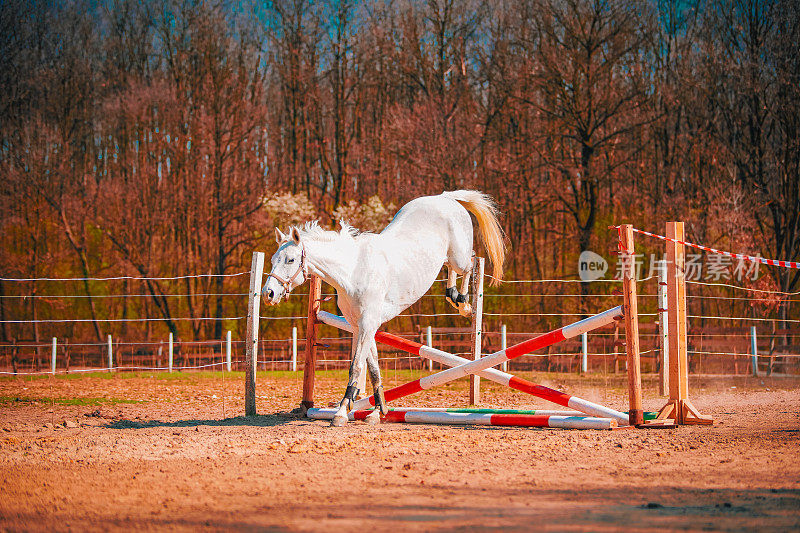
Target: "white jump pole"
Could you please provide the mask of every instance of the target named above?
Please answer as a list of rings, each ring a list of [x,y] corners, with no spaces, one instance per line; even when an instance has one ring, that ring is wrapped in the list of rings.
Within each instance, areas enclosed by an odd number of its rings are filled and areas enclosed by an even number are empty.
[[[506,351],[507,345],[507,327],[504,323],[501,326],[501,349]],[[508,372],[508,361],[502,362],[501,368],[503,372]]]
[[[619,426],[617,421],[610,418],[545,414],[515,414],[472,412],[459,412],[437,411],[411,408],[407,409],[392,409],[382,421],[389,422],[460,425],[473,425],[531,427],[543,427],[573,429],[589,429],[608,430]],[[312,419],[329,420],[335,416],[336,409],[326,409],[312,408],[308,410],[307,416]],[[348,413],[349,420],[364,420],[371,410],[356,410]]]
[[[473,292],[472,313],[471,338],[471,348],[473,360],[479,360],[482,356],[483,309],[484,275],[485,259],[481,257],[473,258],[473,265],[472,288]],[[469,403],[477,406],[480,402],[480,376],[474,374],[470,374]]]
[[[426,328],[426,345],[429,347],[433,347],[432,344],[432,328],[429,324]],[[428,359],[428,370],[431,371],[433,370],[433,361],[432,359]]]
[[[389,411],[447,412],[462,413],[512,414],[520,415],[561,416],[586,417],[586,414],[575,410],[530,409],[496,408],[458,408],[436,407],[390,407]],[[325,418],[332,419],[339,408],[313,408],[309,410],[308,417],[313,419],[316,415],[321,419]],[[353,420],[352,414],[361,412],[357,410],[350,410],[351,420]],[[370,412],[370,410],[363,410],[363,412]]]
[[[109,334],[107,337],[107,344],[108,366],[108,371],[111,372],[113,368],[113,344],[112,335]]]
[[[583,332],[581,336],[581,347],[582,351],[581,368],[581,373],[586,374],[588,371],[588,332]]]
[[[663,260],[663,265],[658,271],[658,294],[657,298],[658,304],[660,355],[661,360],[659,376],[659,392],[662,396],[668,394],[669,388],[669,346],[668,323],[667,311],[668,307],[667,290],[667,283],[666,260]]]
[[[297,368],[297,359],[298,339],[298,335],[297,328],[295,325],[292,329],[292,351],[291,368],[292,372],[296,372]]]
[[[168,341],[168,370],[171,374],[173,371],[173,357],[174,353],[173,348],[174,350],[173,343],[173,333],[170,331]]]
[[[758,360],[757,337],[756,326],[751,326],[751,359],[752,375],[756,377],[758,376]]]
[[[53,336],[52,341],[51,364],[51,373],[54,374],[56,373],[56,368],[57,346],[57,338]]]
[[[231,338],[231,331],[227,329],[226,336],[226,367],[228,372],[231,372],[232,368],[231,363],[231,356],[232,352],[231,347],[232,343]]]

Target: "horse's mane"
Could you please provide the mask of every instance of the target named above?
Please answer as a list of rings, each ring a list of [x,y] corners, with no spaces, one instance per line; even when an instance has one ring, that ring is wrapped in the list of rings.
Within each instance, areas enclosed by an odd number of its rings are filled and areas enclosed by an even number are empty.
[[[326,242],[333,242],[345,238],[354,239],[363,233],[353,227],[343,220],[340,220],[341,229],[339,231],[331,230],[327,230],[321,227],[318,220],[306,222],[302,227],[297,228],[302,238],[306,238],[317,241]]]

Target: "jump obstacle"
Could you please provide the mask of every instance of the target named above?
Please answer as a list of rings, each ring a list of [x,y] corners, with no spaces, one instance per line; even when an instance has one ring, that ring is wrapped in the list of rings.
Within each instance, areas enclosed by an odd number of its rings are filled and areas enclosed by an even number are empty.
[[[668,269],[667,282],[669,329],[669,380],[670,400],[658,415],[658,420],[645,424],[641,403],[641,379],[639,357],[638,324],[632,225],[613,227],[619,231],[619,252],[623,259],[623,305],[549,332],[486,356],[480,357],[480,342],[483,293],[482,259],[475,262],[473,274],[473,361],[380,330],[375,337],[377,341],[395,348],[452,367],[385,391],[387,402],[469,375],[473,384],[470,388],[471,403],[477,403],[477,385],[481,377],[572,409],[568,412],[552,411],[416,408],[392,409],[383,421],[389,422],[604,429],[628,425],[642,427],[656,426],[667,427],[678,424],[711,424],[711,418],[698,413],[688,400],[686,337],[685,279],[682,243],[667,242]],[[624,320],[625,326],[630,410],[625,413],[527,381],[492,367],[510,360],[611,323],[616,320]],[[345,330],[353,331],[345,319],[320,310],[321,296],[321,279],[310,276],[302,407],[304,414],[313,419],[330,419],[336,410],[313,408],[318,325],[322,323]],[[259,288],[263,271],[263,253],[255,252],[252,264],[247,326],[245,396],[246,416],[255,415],[255,374],[258,331]],[[374,404],[374,397],[358,399],[349,415],[351,420],[364,419]],[[682,223],[667,223],[667,235],[682,238]]]
[[[477,360],[471,361],[453,354],[381,331],[375,337],[376,341],[404,351],[451,367],[451,368],[385,391],[385,399],[389,402],[405,396],[443,384],[470,374],[474,374],[506,386],[581,412],[589,415],[611,419],[617,424],[627,425],[630,416],[598,404],[540,385],[535,384],[491,367],[512,359],[611,323],[622,315],[621,305],[605,312],[523,342]],[[319,310],[317,316],[319,322],[347,331],[353,330],[344,318]],[[370,396],[356,401],[353,407],[356,411],[375,405],[374,397]]]
[[[625,291],[625,304],[480,358],[480,345],[483,287],[482,262],[480,258],[475,261],[473,275],[473,335],[474,361],[384,332],[379,331],[375,337],[376,341],[406,352],[452,367],[385,391],[385,399],[389,402],[469,375],[473,384],[481,377],[578,411],[582,416],[554,414],[467,413],[410,409],[390,412],[384,421],[396,421],[453,424],[513,425],[535,427],[561,427],[595,429],[605,429],[643,422],[641,404],[641,385],[638,373],[629,381],[631,408],[628,414],[527,381],[492,367],[542,348],[546,347],[625,318],[624,310],[634,298],[634,315],[629,314],[625,322],[635,319],[635,285],[631,271],[625,273],[625,284],[633,287]],[[314,410],[313,405],[313,370],[316,359],[316,328],[320,322],[344,330],[353,331],[346,319],[319,310],[319,281],[312,278],[310,291],[303,399],[302,406],[306,415],[315,418],[325,418],[332,415],[326,410]],[[375,403],[373,396],[356,400],[351,414],[353,419],[361,419]],[[638,368],[638,342],[627,342],[629,358],[632,350],[636,350],[634,364],[629,364],[629,368]],[[478,395],[474,387],[470,386],[471,400]],[[626,326],[626,331],[638,331],[638,326],[630,327]]]

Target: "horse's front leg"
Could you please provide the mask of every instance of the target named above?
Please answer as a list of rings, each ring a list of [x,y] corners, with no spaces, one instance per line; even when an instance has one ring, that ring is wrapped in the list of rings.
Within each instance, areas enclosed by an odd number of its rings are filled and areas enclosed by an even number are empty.
[[[366,372],[362,371],[359,375],[357,383],[358,390],[358,394],[356,399],[360,399],[366,396]],[[357,340],[356,335],[353,335],[351,342],[351,362],[355,356],[356,351],[357,347]]]
[[[365,353],[361,339],[360,329],[354,333],[348,383],[344,396],[330,425],[338,427],[345,425],[348,421],[348,413],[358,396],[359,392],[358,383],[366,381],[359,379],[364,372]]]
[[[384,395],[378,359],[377,347],[373,337],[368,350],[366,362],[373,387],[375,402],[375,410],[367,416],[365,421],[370,424],[376,424],[380,421],[380,417],[386,415],[389,410]]]

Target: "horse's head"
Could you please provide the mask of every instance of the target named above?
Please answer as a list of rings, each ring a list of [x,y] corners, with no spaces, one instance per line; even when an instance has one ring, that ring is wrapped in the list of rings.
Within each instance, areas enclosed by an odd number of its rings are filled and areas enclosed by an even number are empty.
[[[262,290],[261,294],[267,304],[272,305],[278,304],[284,298],[288,298],[290,292],[296,287],[304,283],[308,276],[305,254],[305,249],[301,241],[299,231],[293,226],[287,236],[276,227],[276,241],[279,247],[271,259],[272,269]]]

